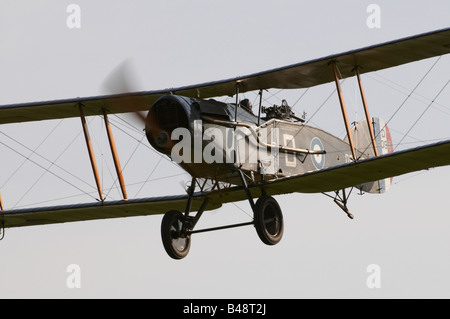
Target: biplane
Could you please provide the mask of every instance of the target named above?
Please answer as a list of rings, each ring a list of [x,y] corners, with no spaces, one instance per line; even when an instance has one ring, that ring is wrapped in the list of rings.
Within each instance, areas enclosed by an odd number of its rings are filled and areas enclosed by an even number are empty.
[[[123,93],[91,97],[0,106],[0,124],[80,117],[100,201],[97,202],[11,210],[5,209],[0,197],[0,218],[2,233],[8,228],[162,214],[161,235],[163,245],[170,258],[179,259],[186,257],[190,249],[192,236],[197,233],[253,225],[262,242],[268,245],[276,245],[283,237],[284,225],[282,211],[274,196],[291,193],[334,193],[333,200],[349,217],[354,218],[347,207],[348,195],[345,189],[355,187],[363,192],[382,193],[389,189],[392,177],[429,168],[450,165],[450,139],[435,143],[394,152],[388,125],[381,119],[370,115],[361,78],[363,74],[450,53],[450,28],[439,30],[245,76],[201,84],[161,90]],[[129,199],[107,114],[134,113],[139,116],[149,143],[156,150],[180,165],[193,178],[184,195]],[[344,140],[308,124],[304,117],[295,115],[288,103],[284,101],[279,105],[263,105],[263,95],[266,89],[303,89],[334,82],[346,132]],[[123,196],[122,200],[104,201],[86,118],[99,115],[104,118],[118,178]],[[196,229],[197,223],[205,211],[217,209],[224,204],[238,201],[248,201],[254,221],[205,229]],[[340,80],[356,76],[366,118],[352,126],[349,122]],[[259,105],[254,107],[241,94],[252,91],[260,95]],[[212,98],[231,96],[233,103],[225,103]]]

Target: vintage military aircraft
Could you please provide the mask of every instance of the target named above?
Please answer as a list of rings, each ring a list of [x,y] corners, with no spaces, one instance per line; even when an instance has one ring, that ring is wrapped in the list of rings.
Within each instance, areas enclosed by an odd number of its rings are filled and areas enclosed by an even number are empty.
[[[80,117],[100,198],[100,202],[37,208],[5,210],[0,197],[1,211],[0,218],[3,235],[6,228],[157,214],[164,214],[161,227],[162,242],[168,255],[175,259],[185,258],[190,249],[192,234],[254,224],[258,235],[265,244],[274,245],[281,240],[284,228],[282,211],[273,196],[288,193],[314,193],[335,192],[334,201],[351,218],[347,205],[348,195],[344,189],[355,187],[365,192],[382,193],[388,190],[392,177],[411,172],[450,164],[450,140],[394,152],[388,127],[380,118],[370,117],[360,75],[450,53],[450,28],[448,28],[250,75],[226,80],[170,89],[51,101],[0,106],[0,124],[76,117]],[[135,112],[142,120],[148,140],[154,149],[170,157],[193,177],[186,195],[128,199],[119,159],[107,114]],[[266,88],[291,89],[307,88],[334,81],[347,134],[344,140],[307,124],[303,117],[296,116],[285,100],[279,105],[262,106],[262,97]],[[123,195],[123,201],[104,201],[85,116],[102,115],[105,121],[112,152]],[[223,203],[248,200],[254,216],[253,222],[197,230],[195,226],[205,211],[219,208]],[[366,117],[354,126],[350,125],[339,80],[353,76],[357,77]],[[240,94],[249,91],[259,92],[260,100],[259,107],[252,110],[248,100],[240,98]],[[210,98],[222,96],[235,97],[235,103],[223,103]],[[146,116],[141,115],[143,111],[148,111]]]

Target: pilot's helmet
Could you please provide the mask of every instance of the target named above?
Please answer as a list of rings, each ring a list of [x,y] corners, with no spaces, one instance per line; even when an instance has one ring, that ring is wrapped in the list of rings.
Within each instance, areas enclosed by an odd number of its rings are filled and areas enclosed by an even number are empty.
[[[240,106],[247,108],[248,110],[252,110],[252,104],[249,99],[244,99],[240,101]]]

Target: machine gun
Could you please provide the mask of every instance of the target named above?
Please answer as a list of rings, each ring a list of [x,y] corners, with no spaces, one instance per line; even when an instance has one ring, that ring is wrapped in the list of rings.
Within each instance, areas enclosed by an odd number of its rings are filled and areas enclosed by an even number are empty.
[[[262,107],[262,113],[266,113],[266,118],[269,119],[273,118],[287,120],[295,120],[299,121],[303,123],[305,122],[305,118],[303,118],[296,116],[292,110],[292,109],[288,104],[286,100],[283,100],[281,106],[275,105],[274,105],[270,107]]]

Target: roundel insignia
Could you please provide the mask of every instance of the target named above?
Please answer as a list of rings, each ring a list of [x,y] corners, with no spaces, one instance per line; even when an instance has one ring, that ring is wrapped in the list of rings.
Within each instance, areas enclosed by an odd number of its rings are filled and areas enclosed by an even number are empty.
[[[315,154],[310,156],[314,165],[317,169],[323,169],[325,164],[325,155],[323,154]],[[316,137],[314,137],[311,142],[310,149],[310,150],[315,151],[324,150],[323,144],[322,143],[320,139]]]

